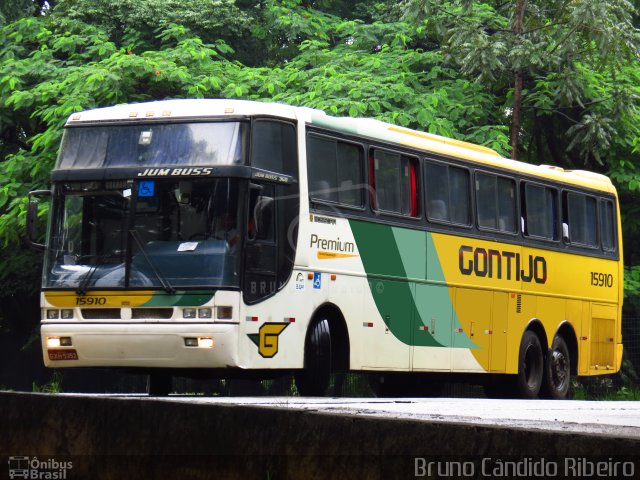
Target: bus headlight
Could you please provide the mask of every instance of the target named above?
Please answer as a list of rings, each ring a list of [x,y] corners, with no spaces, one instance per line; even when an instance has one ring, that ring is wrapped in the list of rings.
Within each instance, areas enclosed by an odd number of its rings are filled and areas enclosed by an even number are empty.
[[[58,319],[60,314],[59,310],[47,310],[46,313],[46,318],[49,319]]]
[[[231,320],[233,316],[233,307],[229,306],[220,306],[216,307],[216,318],[220,320]]]
[[[47,337],[46,340],[46,344],[47,348],[56,348],[60,347],[61,342],[59,337]]]
[[[183,311],[183,318],[188,319],[196,318],[196,309],[192,308],[184,308]]]
[[[212,318],[212,309],[210,308],[199,308],[198,311],[198,317],[201,318],[208,319]]]
[[[74,313],[72,309],[62,309],[61,312],[61,318],[64,319],[71,319],[74,317]]]

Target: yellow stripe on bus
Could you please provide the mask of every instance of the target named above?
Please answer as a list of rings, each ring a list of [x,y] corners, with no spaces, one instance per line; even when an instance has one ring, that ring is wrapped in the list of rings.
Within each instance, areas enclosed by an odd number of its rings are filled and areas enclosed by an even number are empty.
[[[128,292],[125,294],[103,291],[89,291],[85,294],[77,294],[74,292],[45,292],[44,297],[47,303],[54,307],[67,308],[82,306],[109,307],[136,307],[146,303],[153,297],[154,291],[146,291]]]
[[[358,255],[354,254],[347,254],[331,252],[323,251],[318,251],[317,256],[318,260],[326,259],[347,258],[351,257],[355,257]]]

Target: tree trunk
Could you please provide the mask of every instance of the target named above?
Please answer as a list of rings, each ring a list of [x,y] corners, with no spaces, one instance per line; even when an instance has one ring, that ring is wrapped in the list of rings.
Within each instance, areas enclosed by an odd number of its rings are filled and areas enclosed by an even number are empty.
[[[514,90],[513,101],[512,118],[510,131],[511,151],[511,158],[516,159],[518,158],[521,109],[522,100],[523,74],[522,70],[516,70],[514,74]],[[523,32],[524,0],[516,0],[515,12],[514,33],[519,38]]]

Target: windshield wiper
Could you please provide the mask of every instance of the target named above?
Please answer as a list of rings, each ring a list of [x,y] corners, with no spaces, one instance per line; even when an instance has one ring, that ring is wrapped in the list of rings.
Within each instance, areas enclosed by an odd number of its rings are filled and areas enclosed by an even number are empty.
[[[176,291],[174,287],[169,283],[167,279],[163,277],[150,258],[146,252],[141,240],[140,239],[138,233],[135,229],[131,229],[130,233],[132,237],[135,241],[140,251],[164,289],[168,293],[172,294]]]
[[[77,289],[76,293],[80,295],[86,295],[87,291],[87,287],[88,287],[91,279],[98,268],[98,264],[96,264],[91,266],[88,272],[87,271],[81,279]]]

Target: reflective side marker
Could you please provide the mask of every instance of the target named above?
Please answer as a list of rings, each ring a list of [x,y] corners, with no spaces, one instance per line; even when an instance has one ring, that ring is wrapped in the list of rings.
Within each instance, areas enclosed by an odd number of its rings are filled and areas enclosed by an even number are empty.
[[[284,322],[293,323],[296,321],[295,317],[284,317]]]
[[[429,327],[427,326],[422,325],[418,327],[419,330],[427,332],[429,331]]]
[[[257,322],[259,318],[257,317],[259,316],[248,316],[247,315],[246,320],[249,321]]]
[[[455,330],[454,328],[454,333],[463,333],[464,329],[463,331],[463,328],[456,328]]]
[[[366,327],[373,327],[373,322],[363,322],[363,326]]]

